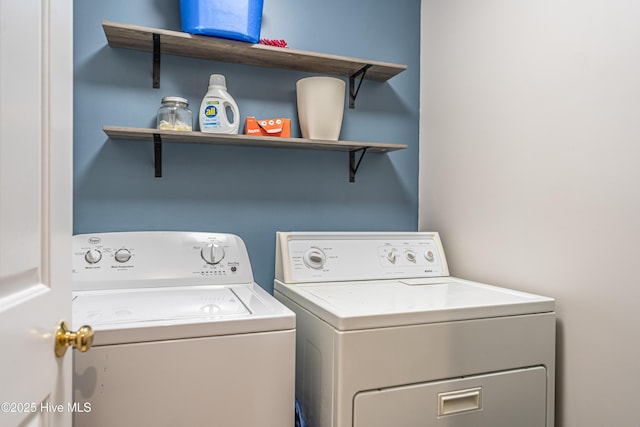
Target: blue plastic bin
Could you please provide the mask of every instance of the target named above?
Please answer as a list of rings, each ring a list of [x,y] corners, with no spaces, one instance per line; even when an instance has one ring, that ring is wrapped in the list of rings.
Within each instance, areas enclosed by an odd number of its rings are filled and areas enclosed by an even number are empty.
[[[259,42],[262,17],[263,0],[180,0],[182,31],[193,34],[220,37],[254,43]]]

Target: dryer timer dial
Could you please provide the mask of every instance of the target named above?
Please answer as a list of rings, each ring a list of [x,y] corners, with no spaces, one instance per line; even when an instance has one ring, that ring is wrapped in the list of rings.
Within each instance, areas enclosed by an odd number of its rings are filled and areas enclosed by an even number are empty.
[[[408,250],[405,252],[405,256],[406,258],[409,262],[416,263],[416,253],[412,250]]]
[[[322,250],[318,248],[312,247],[306,251],[303,257],[303,261],[306,266],[313,269],[322,269],[326,261],[326,255]]]
[[[432,250],[428,250],[424,252],[424,256],[427,261],[431,263],[432,262],[434,262],[435,258],[434,253]]]

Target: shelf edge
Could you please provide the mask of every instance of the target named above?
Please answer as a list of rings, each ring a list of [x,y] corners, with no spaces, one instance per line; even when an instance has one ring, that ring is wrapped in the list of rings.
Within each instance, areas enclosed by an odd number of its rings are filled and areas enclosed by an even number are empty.
[[[152,52],[153,48],[153,33],[161,35],[162,52],[169,54],[235,63],[293,70],[349,77],[367,65],[371,65],[364,79],[383,82],[408,69],[406,65],[321,53],[247,43],[213,37],[201,36],[170,30],[118,23],[104,20],[101,24],[110,47],[125,48]]]
[[[409,148],[406,144],[392,144],[371,142],[337,141],[315,140],[299,138],[285,138],[239,135],[210,134],[194,131],[171,131],[148,128],[138,128],[111,126],[103,126],[104,132],[111,140],[154,141],[154,134],[160,135],[163,142],[172,143],[187,143],[232,146],[247,146],[271,148],[282,148],[339,151],[352,151],[367,148],[369,152],[375,152],[382,153]]]

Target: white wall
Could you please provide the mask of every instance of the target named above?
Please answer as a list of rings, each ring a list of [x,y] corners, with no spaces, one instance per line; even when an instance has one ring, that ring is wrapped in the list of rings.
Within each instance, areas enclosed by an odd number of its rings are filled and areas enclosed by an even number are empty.
[[[420,230],[440,230],[453,274],[556,297],[558,318],[557,427],[639,426],[640,394],[640,210],[640,2],[632,0],[422,0],[420,204]]]

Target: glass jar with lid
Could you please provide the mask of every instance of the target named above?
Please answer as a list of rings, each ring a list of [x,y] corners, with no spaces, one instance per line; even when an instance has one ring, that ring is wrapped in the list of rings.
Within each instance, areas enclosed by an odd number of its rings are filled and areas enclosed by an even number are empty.
[[[180,97],[167,96],[162,98],[162,104],[157,113],[157,129],[167,130],[192,131],[192,113],[188,106],[188,100],[184,98]]]

